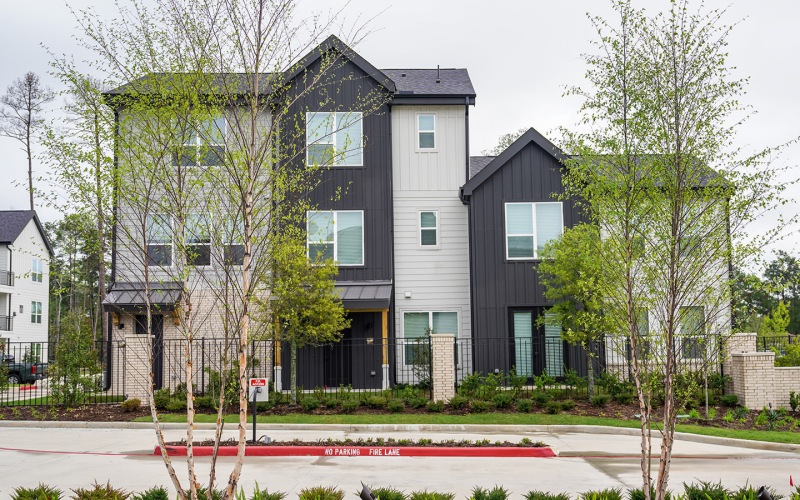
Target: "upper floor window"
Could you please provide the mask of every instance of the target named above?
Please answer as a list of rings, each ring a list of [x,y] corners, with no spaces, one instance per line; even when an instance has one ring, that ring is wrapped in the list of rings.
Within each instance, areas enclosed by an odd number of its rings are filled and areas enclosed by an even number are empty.
[[[42,302],[32,301],[31,304],[31,323],[40,324],[42,323]]]
[[[364,264],[364,248],[363,211],[309,211],[307,215],[307,239],[308,255],[310,259],[331,259],[335,261],[341,266],[356,266]]]
[[[196,126],[178,127],[177,136],[180,143],[172,164],[184,166],[217,166],[221,164],[225,145],[226,121],[224,117],[217,117],[203,121]]]
[[[43,264],[42,260],[38,259],[33,259],[32,262],[31,278],[33,282],[43,283]]]
[[[205,215],[200,214],[188,214],[186,221],[185,231],[186,261],[189,266],[211,266],[211,260],[210,218]]]
[[[505,203],[505,212],[506,256],[507,260],[523,260],[538,259],[546,243],[559,237],[563,231],[563,215],[561,202],[541,202],[535,203],[528,202],[524,203]]]
[[[432,113],[419,113],[417,116],[417,145],[419,150],[434,150],[436,147],[436,115]]]
[[[361,112],[308,112],[307,116],[306,143],[307,148],[306,161],[308,166],[363,166],[363,117]]]
[[[419,241],[421,246],[431,248],[435,248],[439,246],[438,231],[438,211],[419,211]]]
[[[161,214],[151,214],[147,216],[146,225],[147,261],[147,266],[172,266],[172,219],[169,215]]]
[[[679,318],[678,318],[681,337],[680,340],[682,358],[693,359],[703,357],[706,329],[706,322],[704,306],[686,306],[679,308]]]
[[[243,265],[244,257],[244,224],[240,221],[227,220],[225,226],[225,231],[223,235],[223,263],[227,266],[239,266]]]

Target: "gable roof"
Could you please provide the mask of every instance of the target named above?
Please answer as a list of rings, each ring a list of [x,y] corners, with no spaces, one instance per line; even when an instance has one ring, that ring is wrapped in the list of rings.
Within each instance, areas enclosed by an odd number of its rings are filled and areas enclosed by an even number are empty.
[[[0,211],[0,244],[13,244],[31,220],[33,219],[40,234],[50,255],[55,255],[43,227],[34,210],[10,210],[8,211]]]
[[[395,82],[397,89],[397,94],[404,95],[449,96],[464,96],[475,97],[475,91],[467,70],[463,68],[450,68],[440,69],[386,69],[382,71]]]
[[[461,188],[461,199],[463,201],[471,195],[473,191],[507,163],[507,162],[531,142],[537,145],[560,162],[566,161],[567,156],[559,149],[547,139],[534,129],[530,128],[521,136],[497,156],[492,159],[476,172],[474,176]],[[470,164],[470,169],[472,172],[472,158]]]
[[[469,174],[469,178],[473,177],[479,172],[485,168],[496,156],[470,156]]]

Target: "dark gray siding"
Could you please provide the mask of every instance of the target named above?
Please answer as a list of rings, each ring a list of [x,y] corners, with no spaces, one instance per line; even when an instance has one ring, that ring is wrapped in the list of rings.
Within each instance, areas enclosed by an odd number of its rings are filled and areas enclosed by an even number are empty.
[[[557,201],[554,195],[563,193],[561,165],[553,156],[531,141],[490,177],[472,192],[469,211],[472,248],[470,259],[472,287],[473,335],[477,346],[485,346],[485,351],[475,355],[476,369],[483,372],[509,369],[511,348],[506,342],[492,342],[488,339],[510,339],[510,310],[517,308],[533,308],[547,305],[535,261],[507,261],[505,257],[504,203],[511,202]],[[563,208],[564,225],[569,228],[578,222],[579,214],[573,204],[565,201]]]

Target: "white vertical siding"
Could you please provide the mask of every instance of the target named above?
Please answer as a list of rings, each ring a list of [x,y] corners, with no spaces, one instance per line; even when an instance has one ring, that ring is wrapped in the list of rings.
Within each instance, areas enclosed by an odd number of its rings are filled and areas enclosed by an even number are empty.
[[[49,255],[43,239],[36,226],[35,222],[31,220],[11,247],[11,266],[15,276],[13,291],[10,295],[11,311],[17,315],[13,318],[13,332],[0,332],[11,342],[48,342],[49,310]],[[43,267],[43,277],[42,282],[33,282],[31,275],[33,259],[41,259]],[[31,303],[34,301],[42,303],[42,320],[40,324],[31,322]]]

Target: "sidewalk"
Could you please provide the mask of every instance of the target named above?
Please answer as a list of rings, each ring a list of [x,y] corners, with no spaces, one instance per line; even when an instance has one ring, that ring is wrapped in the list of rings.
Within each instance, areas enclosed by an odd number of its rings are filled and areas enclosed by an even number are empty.
[[[391,486],[409,492],[424,489],[455,493],[457,499],[466,498],[475,486],[490,488],[498,484],[511,492],[511,498],[520,498],[530,490],[576,493],[609,487],[630,488],[640,485],[638,430],[572,426],[379,426],[291,425],[259,425],[258,434],[282,441],[381,437],[399,439],[509,440],[515,443],[524,437],[553,446],[560,456],[552,459],[528,458],[329,457],[247,457],[240,484],[248,493],[257,482],[260,487],[287,492],[290,500],[303,488],[321,485],[338,485],[349,496],[360,488],[360,481],[373,486]],[[7,498],[15,486],[33,486],[41,482],[68,490],[88,486],[95,480],[134,492],[158,485],[172,487],[160,457],[152,455],[156,437],[150,424],[81,424],[58,422],[0,422],[0,498]],[[786,496],[792,489],[789,485],[789,474],[800,479],[800,445],[777,445],[692,436],[692,440],[680,439],[675,443],[670,482],[673,490],[680,490],[683,482],[720,480],[728,487],[768,484]],[[220,458],[217,465],[217,482],[224,485],[235,459]],[[164,430],[167,440],[179,440],[185,436],[182,424],[167,424]],[[197,459],[200,482],[208,483],[209,458]],[[188,477],[184,459],[176,456],[172,461],[182,480]],[[196,439],[212,437],[211,426],[201,424],[196,431]],[[235,426],[227,427],[225,437],[236,437]],[[252,428],[247,428],[247,439],[252,437]]]

